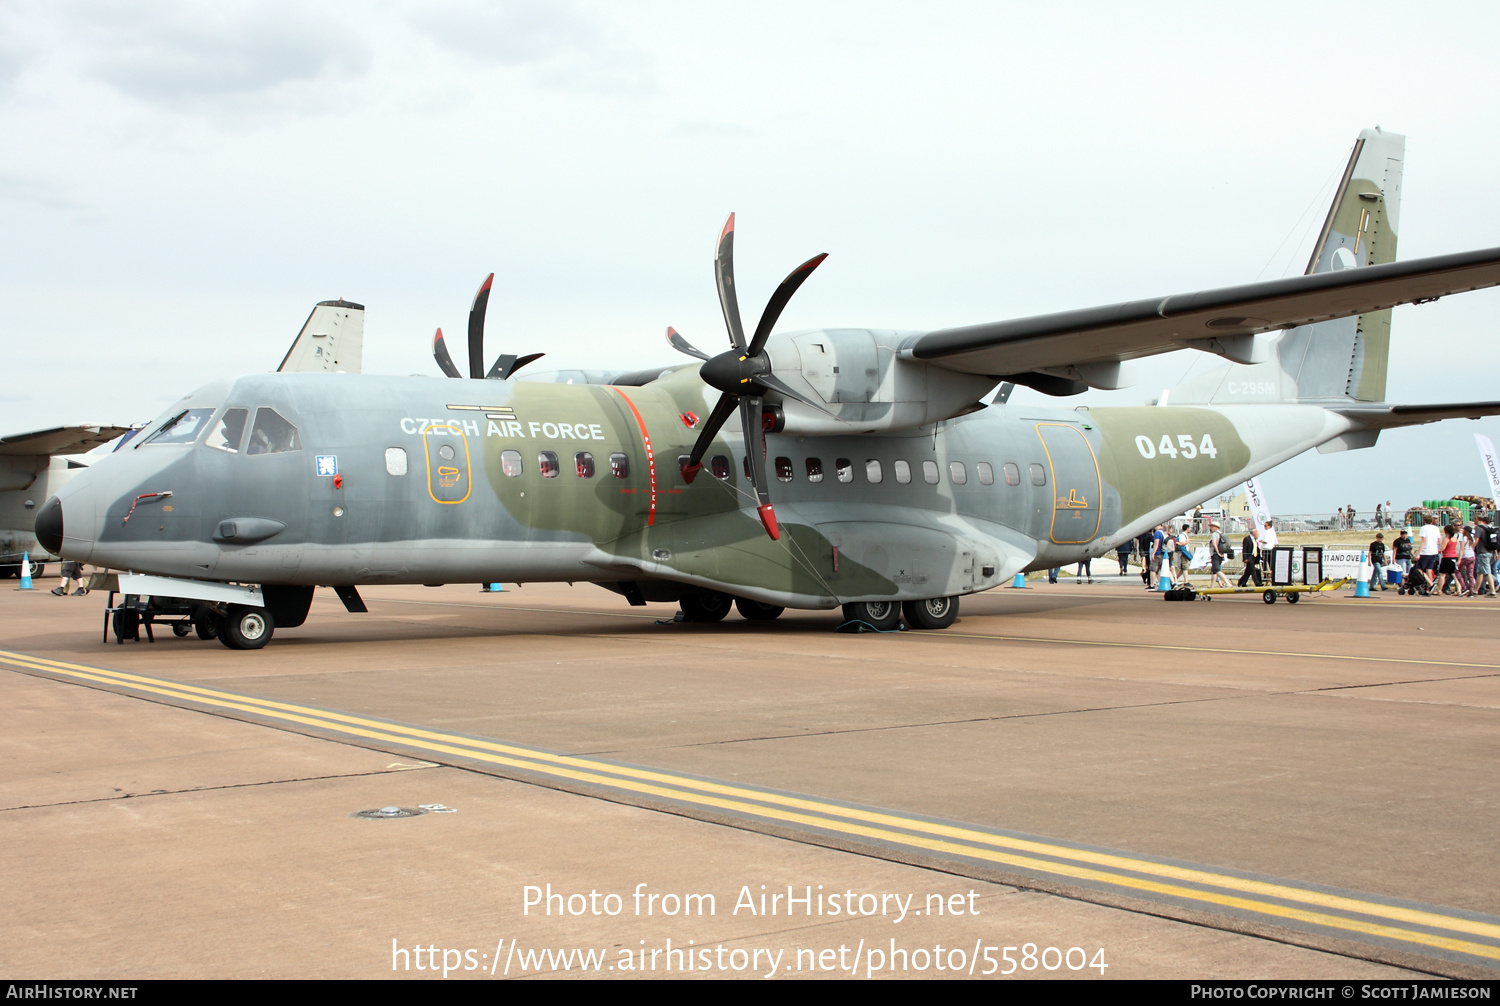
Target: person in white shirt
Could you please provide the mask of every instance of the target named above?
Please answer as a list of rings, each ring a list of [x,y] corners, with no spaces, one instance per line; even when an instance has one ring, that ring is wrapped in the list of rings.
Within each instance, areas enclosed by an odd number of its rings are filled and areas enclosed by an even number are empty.
[[[1436,570],[1440,553],[1440,534],[1436,517],[1430,515],[1425,518],[1423,526],[1419,529],[1420,549],[1417,565],[1431,586],[1435,581]]]

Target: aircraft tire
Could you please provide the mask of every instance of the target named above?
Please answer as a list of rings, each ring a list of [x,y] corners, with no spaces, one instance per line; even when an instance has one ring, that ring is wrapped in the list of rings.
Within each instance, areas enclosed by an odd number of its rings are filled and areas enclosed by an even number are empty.
[[[727,614],[733,603],[730,595],[715,591],[697,591],[684,595],[680,600],[680,607],[688,621],[708,623],[721,621]]]
[[[735,607],[744,619],[756,621],[767,621],[776,619],[784,612],[785,608],[742,598],[735,598]]]
[[[123,643],[126,639],[139,640],[139,613],[133,609],[121,608],[114,612],[112,618],[112,627],[118,643]]]
[[[212,610],[201,605],[195,611],[193,617],[193,627],[199,639],[205,641],[215,639],[218,635],[217,624],[218,620]]]
[[[39,563],[33,563],[32,573],[32,577],[37,578],[43,577],[45,575],[46,565]]]
[[[959,598],[955,596],[903,602],[902,609],[906,622],[910,628],[932,630],[940,630],[951,626],[956,619],[959,607]]]
[[[896,629],[900,622],[901,614],[901,606],[897,601],[886,601],[858,602],[843,605],[843,613],[846,621],[862,621],[881,631],[890,631]]]
[[[274,621],[269,611],[264,608],[239,605],[231,605],[221,628],[221,641],[234,649],[250,650],[262,648],[272,637],[274,630]]]
[[[1273,590],[1266,590],[1263,594],[1263,599],[1266,604],[1274,604],[1276,600],[1276,592]]]

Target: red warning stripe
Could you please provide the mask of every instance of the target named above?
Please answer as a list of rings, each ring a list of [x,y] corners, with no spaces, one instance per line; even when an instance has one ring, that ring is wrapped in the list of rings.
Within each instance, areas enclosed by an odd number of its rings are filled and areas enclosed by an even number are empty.
[[[649,498],[647,526],[653,526],[657,505],[658,490],[654,454],[648,430],[641,415],[631,400],[617,387],[611,386],[611,390],[617,391],[628,405],[637,422],[641,432],[646,453],[649,483]]]

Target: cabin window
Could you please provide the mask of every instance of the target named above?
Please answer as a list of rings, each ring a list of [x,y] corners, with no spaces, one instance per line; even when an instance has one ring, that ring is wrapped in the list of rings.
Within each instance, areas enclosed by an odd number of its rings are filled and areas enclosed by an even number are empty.
[[[1005,481],[1008,486],[1018,486],[1020,483],[1019,467],[1014,463],[1006,463],[1004,467]]]
[[[451,444],[443,444],[438,449],[439,456],[442,460],[449,461],[453,461],[456,456],[456,450]]]
[[[814,483],[820,483],[824,477],[823,468],[821,459],[814,457],[810,457],[806,459],[805,464],[808,481]]]
[[[624,479],[629,477],[630,471],[629,457],[626,454],[617,452],[610,455],[610,468],[612,476],[618,479]]]
[[[169,420],[158,430],[142,442],[142,447],[146,444],[188,444],[193,442],[201,433],[215,410],[210,408],[184,410]],[[261,409],[262,414],[271,410]]]
[[[939,472],[937,464],[933,461],[929,460],[925,460],[922,464],[924,481],[928,484],[937,484],[939,480]]]
[[[557,478],[560,472],[560,465],[557,453],[550,451],[541,451],[538,455],[538,465],[543,478]]]
[[[257,410],[254,427],[252,428],[246,453],[250,455],[268,454],[299,451],[301,447],[298,429],[272,409],[264,407]]]
[[[386,448],[384,453],[386,471],[393,476],[405,476],[408,471],[408,459],[406,451],[399,447]]]
[[[729,457],[722,455],[715,455],[711,461],[711,470],[714,477],[722,481],[730,479],[731,467]]]
[[[911,472],[909,464],[904,460],[896,460],[894,463],[895,478],[898,484],[909,484],[911,481]]]
[[[523,472],[522,458],[519,452],[515,450],[503,450],[501,458],[503,474],[507,477],[520,477]]]
[[[227,409],[218,423],[204,441],[206,446],[232,453],[238,453],[248,419],[248,410],[241,408]]]
[[[958,461],[954,461],[949,463],[950,476],[951,482],[955,485],[965,485],[967,481],[967,476],[965,467],[963,463]]]
[[[593,455],[588,452],[577,452],[575,456],[575,470],[578,478],[585,479],[592,479],[595,474],[595,465]]]
[[[881,482],[883,477],[881,462],[877,459],[870,459],[865,462],[866,477],[868,482],[872,484],[877,484]]]
[[[986,462],[977,462],[976,469],[978,480],[981,485],[992,485],[994,482],[994,475],[992,466]]]
[[[775,460],[775,472],[778,480],[784,482],[791,482],[793,478],[793,467],[790,457],[778,456]]]
[[[844,483],[852,482],[853,478],[853,470],[852,461],[847,458],[838,458],[836,461],[836,476],[839,482]]]
[[[1045,468],[1040,464],[1034,463],[1029,466],[1029,471],[1031,483],[1035,486],[1046,486],[1046,481]]]

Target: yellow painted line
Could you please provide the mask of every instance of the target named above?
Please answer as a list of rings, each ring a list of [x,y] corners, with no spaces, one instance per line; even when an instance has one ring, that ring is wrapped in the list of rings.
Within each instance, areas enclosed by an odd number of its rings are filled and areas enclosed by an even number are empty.
[[[1331,909],[1500,940],[1500,925],[1217,873],[984,832],[968,828],[702,780],[413,727],[122,672],[0,651],[0,658],[16,666],[267,717],[342,734],[467,758],[557,777],[933,851],[1000,863],[1045,873],[1116,885],[1498,959],[1500,948],[1228,894],[1183,887],[1162,880],[1177,880]],[[1074,860],[1078,865],[1033,858],[1023,852]],[[1114,873],[1109,869],[1154,875],[1163,881]],[[915,836],[892,828],[926,833]]]
[[[1124,648],[1261,656],[1295,657],[1312,659],[1459,667],[1500,671],[1500,664],[1492,664],[1468,662],[1293,651],[1271,651],[1234,648],[1038,637],[1013,636],[958,632],[948,630],[915,630],[911,635],[981,639],[1010,642],[1022,642]]]

